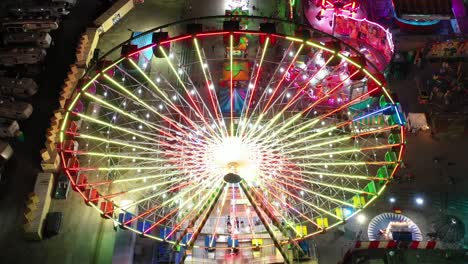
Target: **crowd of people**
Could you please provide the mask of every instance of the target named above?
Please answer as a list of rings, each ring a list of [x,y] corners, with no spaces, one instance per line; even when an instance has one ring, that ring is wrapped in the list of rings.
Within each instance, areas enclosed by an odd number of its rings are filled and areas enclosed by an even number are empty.
[[[462,74],[463,72],[463,63],[458,63],[452,64],[448,62],[443,62],[437,72],[434,73],[432,79],[426,81],[426,90],[429,96],[428,100],[431,105],[441,108],[438,110],[444,109],[448,111],[461,111],[460,107],[468,104],[468,78]]]

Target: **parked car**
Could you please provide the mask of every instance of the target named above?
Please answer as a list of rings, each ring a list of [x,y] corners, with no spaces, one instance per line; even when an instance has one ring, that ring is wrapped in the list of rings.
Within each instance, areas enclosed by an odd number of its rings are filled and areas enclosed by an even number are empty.
[[[0,97],[0,117],[3,117],[9,119],[20,120],[24,120],[28,118],[32,114],[33,110],[33,109],[32,105],[26,102],[19,101],[15,101],[13,97],[6,98],[4,97]]]
[[[26,98],[30,97],[35,94],[38,90],[38,85],[33,79],[29,78],[14,78],[0,77],[0,95],[17,97],[18,98]]]
[[[59,234],[60,232],[61,227],[63,219],[63,213],[61,212],[51,212],[47,214],[45,226],[45,233],[46,237],[51,237]]]
[[[12,120],[1,118],[0,119],[0,137],[3,138],[11,138],[17,136],[17,133],[19,133],[19,129],[20,129],[18,122],[16,120]]]
[[[0,49],[0,64],[6,66],[11,66],[25,64],[36,64],[40,63],[45,59],[46,53],[45,49],[33,47],[31,48],[8,48]]]
[[[9,8],[8,11],[12,16],[20,17],[28,15],[37,16],[58,16],[67,15],[71,12],[67,10],[68,3],[52,2],[47,4],[37,5],[14,6]]]
[[[51,44],[52,40],[51,36],[46,32],[15,32],[11,33],[3,33],[3,45],[10,45],[15,46],[22,45],[24,46],[29,45],[36,45],[42,48],[49,48]]]
[[[59,18],[43,16],[45,17],[22,17],[14,20],[8,19],[3,19],[2,26],[3,30],[10,33],[15,32],[32,32],[30,31],[39,32],[49,32],[58,29],[59,25]]]
[[[65,174],[61,174],[58,179],[58,181],[55,189],[54,196],[55,199],[67,199],[70,188],[70,183],[69,179]]]

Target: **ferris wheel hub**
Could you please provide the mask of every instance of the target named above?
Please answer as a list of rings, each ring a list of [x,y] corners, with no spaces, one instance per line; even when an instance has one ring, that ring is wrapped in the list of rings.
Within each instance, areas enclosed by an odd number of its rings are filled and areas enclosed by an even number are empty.
[[[224,178],[223,178],[225,182],[230,183],[238,183],[242,181],[242,177],[234,173],[229,173],[225,175]]]

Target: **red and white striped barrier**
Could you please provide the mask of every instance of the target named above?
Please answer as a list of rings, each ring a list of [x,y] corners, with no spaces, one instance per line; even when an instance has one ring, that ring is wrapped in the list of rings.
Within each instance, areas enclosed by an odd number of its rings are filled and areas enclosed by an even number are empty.
[[[434,249],[436,245],[436,241],[412,241],[408,248],[413,249]]]
[[[356,241],[354,248],[357,249],[386,249],[399,248],[420,249],[434,249],[436,245],[436,241],[412,241],[408,243],[404,242],[400,242],[391,240],[389,241]]]
[[[364,249],[368,249],[387,248],[396,248],[398,243],[395,241],[392,240],[388,241],[356,241],[354,249],[355,248]]]

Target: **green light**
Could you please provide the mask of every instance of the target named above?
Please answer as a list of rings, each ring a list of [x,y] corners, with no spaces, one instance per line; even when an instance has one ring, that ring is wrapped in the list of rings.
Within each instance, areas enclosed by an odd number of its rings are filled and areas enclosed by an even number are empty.
[[[159,141],[151,137],[148,137],[124,128],[110,124],[88,116],[80,113],[76,114],[83,119],[85,119],[92,122],[108,127],[121,131],[125,132],[129,134],[155,142],[159,142]]]
[[[93,95],[86,92],[85,91],[85,95],[90,98],[104,106],[113,110],[114,111],[126,116],[147,126],[148,127],[152,128],[159,131],[163,131],[161,129],[144,120],[137,117],[132,114],[128,113],[113,105]]]
[[[163,153],[161,152],[151,148],[148,148],[136,145],[126,143],[118,141],[110,140],[89,135],[80,133],[77,137],[91,140],[99,141],[111,144],[119,145],[133,148],[138,149],[145,150],[156,153]]]

